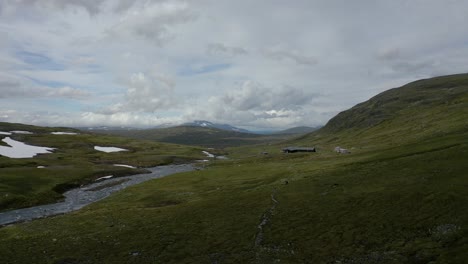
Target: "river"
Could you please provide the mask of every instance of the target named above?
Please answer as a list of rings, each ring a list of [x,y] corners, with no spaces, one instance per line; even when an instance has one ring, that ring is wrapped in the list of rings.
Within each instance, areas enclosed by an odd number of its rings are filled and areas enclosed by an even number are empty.
[[[153,179],[159,178],[181,172],[191,171],[195,169],[192,164],[183,164],[181,165],[170,165],[160,166],[148,169],[152,173],[113,178],[98,182],[78,188],[70,190],[64,193],[65,200],[57,203],[44,205],[8,211],[0,213],[0,226],[51,216],[71,212],[80,209],[85,206],[100,200],[115,192],[126,188],[130,186],[144,182]]]

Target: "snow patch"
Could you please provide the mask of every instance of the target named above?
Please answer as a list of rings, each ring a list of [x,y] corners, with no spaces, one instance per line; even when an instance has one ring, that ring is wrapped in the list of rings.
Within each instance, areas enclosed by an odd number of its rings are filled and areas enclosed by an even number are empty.
[[[18,130],[14,131],[10,131],[10,133],[21,134],[32,134],[34,133],[27,131],[23,131]]]
[[[202,153],[203,153],[208,157],[213,158],[216,157],[212,154],[206,151],[202,151]]]
[[[51,132],[51,134],[56,135],[76,135],[79,133],[71,132]]]
[[[104,152],[108,153],[112,152],[129,151],[126,149],[124,149],[116,147],[105,147],[95,146],[94,148],[95,150]]]
[[[0,155],[5,156],[11,158],[31,158],[38,154],[42,154],[51,153],[55,148],[42,147],[34,146],[25,144],[25,143],[14,140],[9,137],[5,137],[2,141],[8,144],[11,147],[4,146],[0,146]]]
[[[0,135],[10,135],[13,133],[9,132],[6,132],[0,131]]]
[[[47,168],[45,166],[37,166],[38,170],[39,169]]]
[[[136,167],[128,165],[120,164],[113,164],[113,166],[122,167],[131,168],[132,169],[136,169]]]
[[[110,175],[108,176],[104,176],[96,179],[95,181],[103,180],[112,178],[113,176],[114,175]]]

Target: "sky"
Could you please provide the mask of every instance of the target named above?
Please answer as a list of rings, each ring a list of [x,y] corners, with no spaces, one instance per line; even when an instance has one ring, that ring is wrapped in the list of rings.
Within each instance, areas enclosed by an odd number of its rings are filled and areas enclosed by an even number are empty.
[[[468,71],[468,1],[464,0],[355,0],[287,0],[193,0],[189,1],[171,0],[0,0],[0,121],[52,126],[116,126],[149,127],[203,120],[255,130],[324,125],[334,115],[383,91],[419,79]]]

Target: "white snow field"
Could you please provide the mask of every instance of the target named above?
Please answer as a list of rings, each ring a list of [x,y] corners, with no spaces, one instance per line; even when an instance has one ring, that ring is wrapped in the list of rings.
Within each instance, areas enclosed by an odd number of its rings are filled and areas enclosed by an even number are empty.
[[[9,137],[5,137],[2,141],[8,144],[10,146],[0,146],[0,155],[5,156],[11,158],[31,158],[38,154],[43,154],[50,153],[55,149],[53,148],[43,147],[28,145],[22,142],[14,140]]]
[[[51,134],[56,135],[76,135],[79,133],[71,132],[51,132]]]
[[[15,131],[10,131],[10,133],[21,134],[34,134],[32,132],[26,131],[17,130]]]
[[[126,149],[124,149],[116,147],[107,147],[95,146],[94,148],[95,150],[104,152],[108,153],[112,152],[129,151]]]

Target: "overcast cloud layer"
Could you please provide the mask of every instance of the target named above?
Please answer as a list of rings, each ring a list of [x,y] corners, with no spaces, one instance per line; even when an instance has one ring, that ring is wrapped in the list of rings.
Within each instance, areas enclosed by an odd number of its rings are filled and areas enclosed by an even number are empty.
[[[341,1],[270,1],[233,1],[207,0],[193,1],[69,0],[0,0],[0,121],[47,125],[74,126],[94,126],[98,125],[150,127],[169,123],[174,124],[201,119],[253,129],[278,129],[301,125],[322,125],[335,114],[388,89],[422,78],[468,71],[468,1],[447,0]]]

